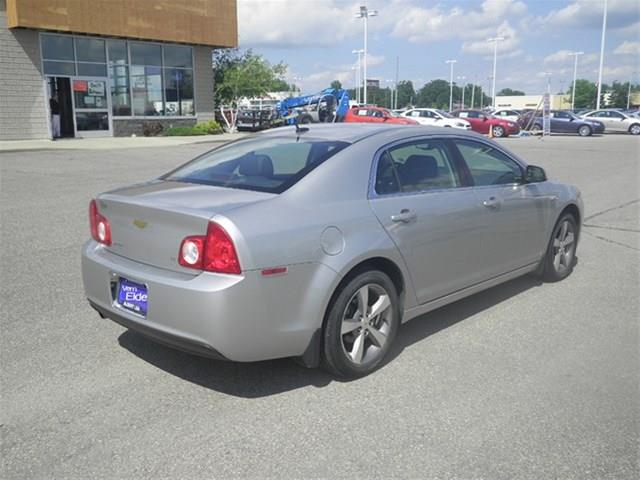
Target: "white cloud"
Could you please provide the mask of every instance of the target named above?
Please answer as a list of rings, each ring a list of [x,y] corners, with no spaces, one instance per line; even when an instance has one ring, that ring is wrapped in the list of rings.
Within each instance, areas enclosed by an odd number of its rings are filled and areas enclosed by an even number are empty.
[[[518,48],[520,40],[515,29],[514,30],[506,20],[493,32],[499,36],[505,39],[498,42],[498,53],[501,58],[513,58],[521,55],[524,52]],[[478,40],[464,42],[462,46],[462,51],[466,53],[486,55],[488,57],[493,55],[494,47],[493,42],[488,42],[486,37]]]
[[[619,55],[640,55],[640,41],[625,41],[616,47],[613,53]]]
[[[358,2],[346,3],[335,0],[318,1],[284,0],[238,0],[238,14],[239,42],[241,47],[282,47],[289,48],[315,46],[331,46],[340,44],[344,40],[361,31],[355,27],[359,22],[354,16],[346,13],[358,11]]]
[[[586,28],[601,28],[604,8],[604,0],[573,0],[569,5],[557,10],[553,10],[547,15],[538,19],[541,25],[556,28],[565,28],[569,27]],[[640,3],[636,0],[608,0],[607,20],[608,28],[624,28],[639,20],[640,16]]]

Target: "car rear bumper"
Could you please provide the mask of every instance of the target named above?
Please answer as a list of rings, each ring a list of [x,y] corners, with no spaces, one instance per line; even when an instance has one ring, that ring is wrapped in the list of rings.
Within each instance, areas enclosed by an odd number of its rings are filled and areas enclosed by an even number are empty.
[[[238,275],[225,275],[206,272],[194,275],[171,271],[136,262],[110,252],[93,241],[89,241],[82,249],[82,273],[86,297],[93,308],[103,316],[164,344],[199,355],[236,361],[254,361],[302,355],[308,347],[314,333],[321,325],[324,306],[320,295],[310,295],[311,287],[328,288],[335,281],[336,273],[322,264],[310,263],[288,266],[287,274],[270,277],[262,276],[260,271],[248,271]],[[148,293],[148,308],[146,317],[122,308],[116,301],[119,278],[123,278],[146,285]]]

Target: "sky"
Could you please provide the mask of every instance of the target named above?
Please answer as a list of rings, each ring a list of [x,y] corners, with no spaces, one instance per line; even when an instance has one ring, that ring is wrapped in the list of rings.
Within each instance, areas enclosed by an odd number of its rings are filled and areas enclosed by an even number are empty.
[[[436,78],[449,79],[450,73],[446,60],[455,58],[454,81],[479,83],[489,94],[493,64],[493,47],[486,39],[500,35],[506,39],[499,43],[496,82],[496,91],[506,87],[534,94],[545,92],[548,73],[553,92],[567,89],[573,80],[573,51],[583,51],[578,64],[578,77],[596,81],[598,76],[604,0],[376,0],[360,1],[338,0],[238,0],[239,47],[243,49],[250,48],[273,63],[282,62],[288,65],[287,79],[306,92],[314,92],[328,86],[336,78],[346,87],[352,88],[355,83],[356,56],[351,51],[363,48],[363,20],[354,17],[363,3],[379,14],[369,19],[368,62],[368,77],[381,80],[381,86],[390,85],[395,78],[396,58],[399,57],[399,78],[413,81],[416,88]],[[640,84],[640,0],[608,0],[607,24],[603,76],[603,83],[632,80]]]

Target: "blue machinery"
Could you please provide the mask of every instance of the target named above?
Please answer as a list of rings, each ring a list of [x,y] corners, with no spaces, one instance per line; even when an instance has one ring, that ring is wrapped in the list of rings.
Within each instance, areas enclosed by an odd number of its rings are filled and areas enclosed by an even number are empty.
[[[327,88],[316,94],[288,98],[283,100],[278,103],[276,108],[280,116],[284,119],[285,123],[290,125],[297,123],[303,124],[321,122],[338,122],[342,120],[346,114],[349,108],[349,96],[346,90],[342,89]]]

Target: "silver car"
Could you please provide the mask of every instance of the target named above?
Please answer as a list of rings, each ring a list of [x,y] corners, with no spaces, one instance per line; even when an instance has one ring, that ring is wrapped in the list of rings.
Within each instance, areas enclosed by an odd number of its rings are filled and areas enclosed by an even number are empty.
[[[583,213],[582,199],[576,187],[548,180],[540,167],[531,166],[495,142],[467,131],[417,126],[329,124],[300,128],[282,127],[219,147],[155,180],[101,194],[90,205],[91,238],[82,250],[82,273],[87,299],[99,314],[165,344],[200,355],[242,362],[297,356],[308,367],[323,365],[336,376],[353,377],[367,374],[380,365],[391,346],[401,323],[474,293],[531,272],[553,281],[562,280],[572,272]]]
[[[590,120],[597,120],[603,123],[607,132],[622,132],[629,133],[633,135],[640,135],[640,119],[638,118],[613,109],[603,109],[601,110],[595,110],[582,114],[582,118]]]

